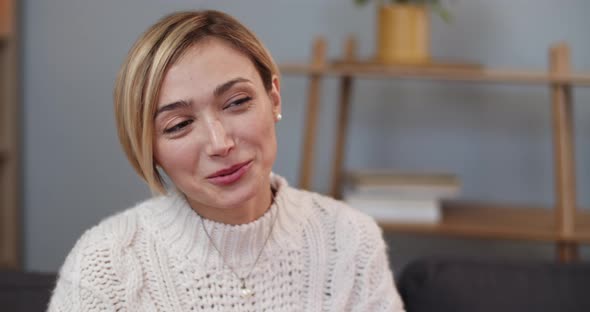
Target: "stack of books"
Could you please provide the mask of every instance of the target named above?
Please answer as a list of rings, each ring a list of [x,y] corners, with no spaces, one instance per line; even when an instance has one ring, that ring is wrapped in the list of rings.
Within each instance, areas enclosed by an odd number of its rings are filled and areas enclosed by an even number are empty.
[[[461,185],[458,177],[452,174],[405,173],[380,171],[356,171],[348,174],[347,189],[344,194],[344,200],[351,206],[372,216],[379,222],[414,223],[431,224],[441,221],[441,200],[455,197],[459,194]]]

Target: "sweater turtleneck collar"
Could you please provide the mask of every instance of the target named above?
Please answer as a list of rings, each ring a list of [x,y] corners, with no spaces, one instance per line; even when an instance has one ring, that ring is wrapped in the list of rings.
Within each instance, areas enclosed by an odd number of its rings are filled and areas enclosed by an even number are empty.
[[[271,187],[276,191],[272,205],[261,217],[249,223],[237,225],[225,224],[205,219],[201,222],[201,217],[190,207],[183,195],[174,192],[159,198],[153,206],[149,207],[150,212],[147,218],[146,222],[164,246],[170,250],[172,254],[190,259],[205,264],[219,265],[220,258],[212,243],[219,249],[227,264],[233,267],[247,267],[253,264],[264,245],[263,256],[269,257],[279,249],[297,250],[302,246],[300,230],[303,222],[310,211],[311,204],[302,202],[307,198],[293,193],[298,191],[289,187],[285,179],[275,174],[271,174]],[[208,238],[203,228],[203,223],[211,238],[212,242]],[[272,227],[272,233],[268,242],[264,244]]]

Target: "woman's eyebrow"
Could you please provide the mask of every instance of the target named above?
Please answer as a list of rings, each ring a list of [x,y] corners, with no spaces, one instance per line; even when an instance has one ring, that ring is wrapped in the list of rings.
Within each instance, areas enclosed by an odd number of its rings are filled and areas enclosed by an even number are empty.
[[[248,79],[239,77],[230,80],[218,86],[214,89],[213,93],[216,97],[221,95],[227,91],[237,83],[248,82],[252,82]],[[162,112],[174,110],[183,107],[190,107],[191,103],[184,100],[173,102],[159,107],[155,115],[155,119]]]
[[[180,108],[192,107],[190,103],[184,100],[180,100],[175,102],[161,106],[157,111],[154,118],[156,118],[159,114],[164,112],[167,111],[171,111]]]
[[[245,78],[239,77],[228,81],[216,87],[213,93],[214,96],[217,97],[221,95],[225,92],[229,90],[232,86],[238,83],[245,82],[251,82],[251,81]]]

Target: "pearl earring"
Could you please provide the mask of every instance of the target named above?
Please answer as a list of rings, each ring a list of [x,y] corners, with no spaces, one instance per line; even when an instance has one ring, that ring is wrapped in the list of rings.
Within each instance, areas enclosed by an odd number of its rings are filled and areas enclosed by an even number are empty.
[[[276,115],[277,122],[278,120],[279,122],[282,118],[282,115],[280,113]]]

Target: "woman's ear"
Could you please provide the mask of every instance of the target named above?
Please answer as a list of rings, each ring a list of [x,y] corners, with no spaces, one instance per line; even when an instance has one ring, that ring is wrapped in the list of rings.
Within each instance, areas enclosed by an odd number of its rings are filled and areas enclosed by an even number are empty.
[[[269,94],[271,100],[272,108],[273,115],[276,122],[279,121],[281,113],[281,104],[280,85],[280,81],[278,76],[277,75],[273,75],[272,80],[272,87]]]

